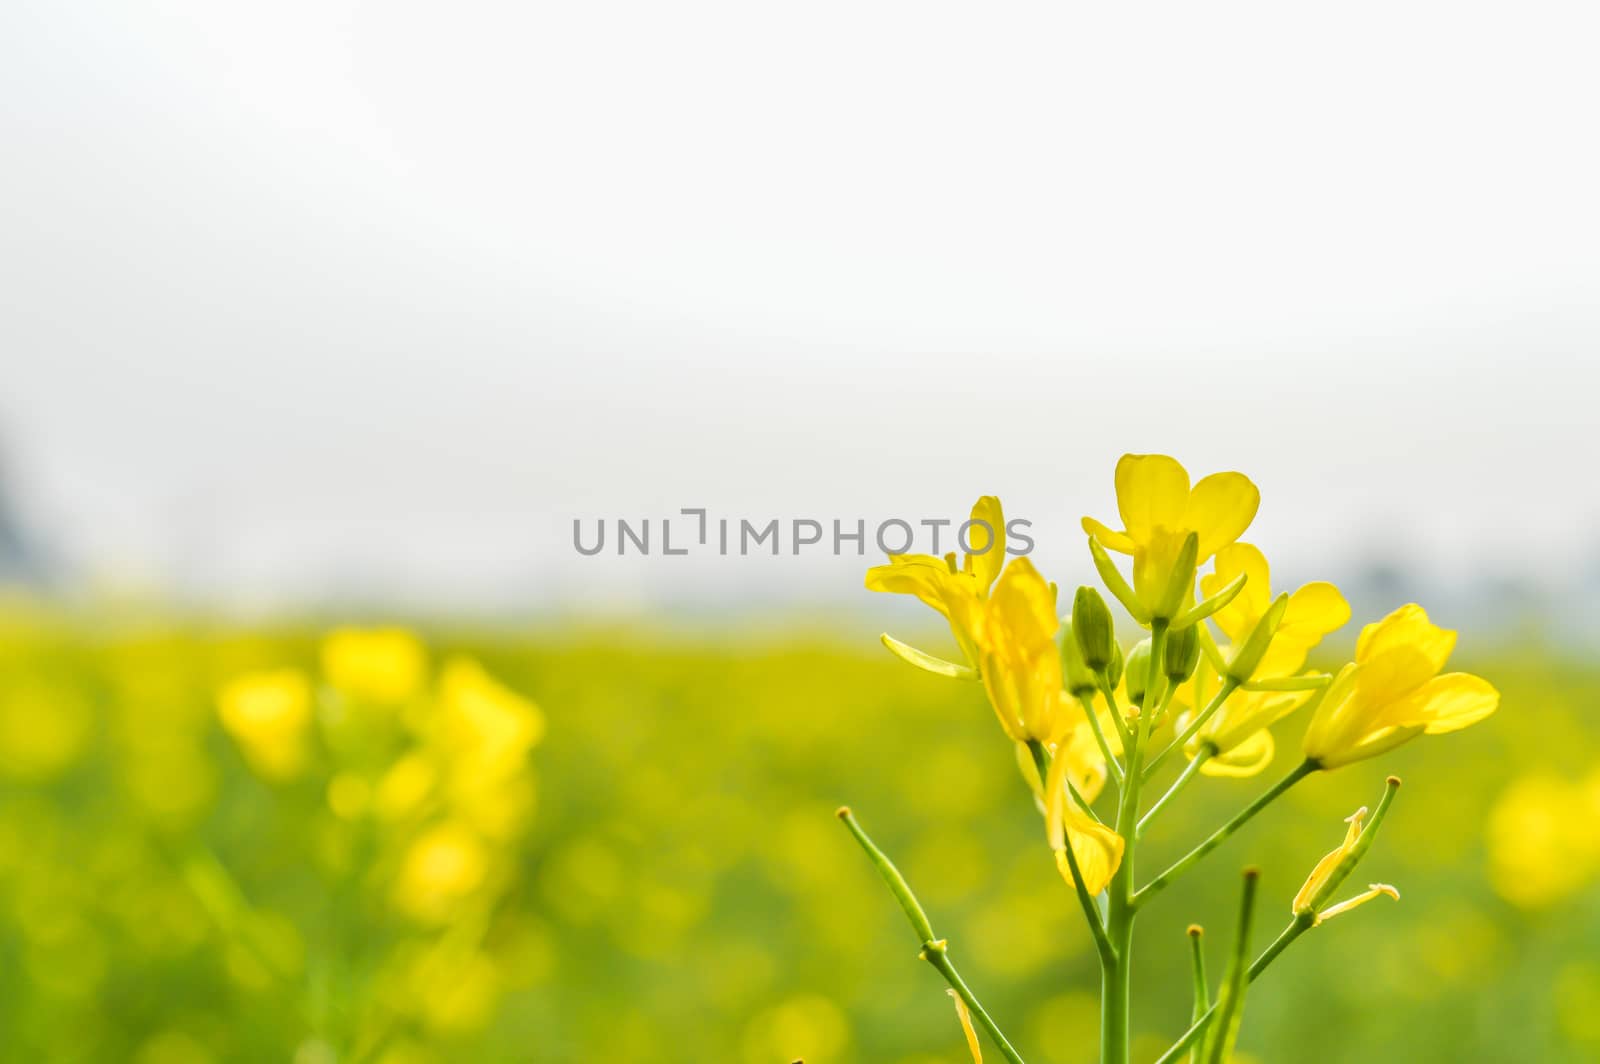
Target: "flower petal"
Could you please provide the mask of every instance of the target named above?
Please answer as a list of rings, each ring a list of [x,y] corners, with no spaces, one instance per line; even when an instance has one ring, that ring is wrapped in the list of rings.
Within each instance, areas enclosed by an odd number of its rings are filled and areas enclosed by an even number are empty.
[[[1231,603],[1213,615],[1218,627],[1235,642],[1242,641],[1271,604],[1269,569],[1267,561],[1259,549],[1248,543],[1232,543],[1217,551],[1212,573],[1201,577],[1201,592],[1204,597],[1215,595],[1241,574],[1245,575],[1246,583]]]
[[[1115,478],[1119,509],[1128,537],[1142,543],[1157,527],[1180,528],[1190,497],[1190,480],[1182,465],[1169,456],[1124,454],[1117,464]]]
[[[1331,583],[1319,581],[1305,584],[1292,593],[1279,630],[1280,634],[1286,634],[1298,640],[1309,640],[1308,647],[1347,623],[1351,614],[1350,606],[1340,591]]]
[[[1200,766],[1200,772],[1209,776],[1242,778],[1257,775],[1270,765],[1275,753],[1275,744],[1270,732],[1264,728],[1253,733],[1229,750],[1213,756]]]
[[[1481,677],[1465,673],[1450,673],[1434,678],[1388,708],[1384,715],[1384,723],[1401,727],[1422,725],[1427,734],[1442,734],[1462,729],[1487,717],[1497,709],[1500,699],[1499,691]]]
[[[1002,571],[1006,558],[1005,520],[999,499],[994,496],[982,496],[975,503],[969,516],[974,525],[967,531],[966,542],[976,551],[966,556],[966,569],[974,574],[978,582],[980,594],[986,594]]]
[[[1084,881],[1085,888],[1092,897],[1104,891],[1120,865],[1124,850],[1124,840],[1112,829],[1096,823],[1071,806],[1066,823],[1066,841],[1071,847]],[[1068,883],[1072,883],[1072,875],[1064,850],[1057,848],[1056,855],[1058,870]]]
[[[1115,531],[1095,519],[1085,516],[1081,521],[1084,531],[1098,540],[1105,549],[1131,555],[1135,552],[1136,544],[1126,533]]]
[[[1235,472],[1223,472],[1207,476],[1195,485],[1190,495],[1183,519],[1184,526],[1199,534],[1199,558],[1203,561],[1221,548],[1235,541],[1249,526],[1257,512],[1260,500],[1259,490],[1245,475]]]

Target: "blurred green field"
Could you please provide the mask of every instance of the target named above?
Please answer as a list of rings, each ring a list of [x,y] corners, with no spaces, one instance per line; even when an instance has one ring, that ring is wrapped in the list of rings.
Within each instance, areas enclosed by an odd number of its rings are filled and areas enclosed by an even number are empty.
[[[239,629],[104,614],[89,622],[18,604],[0,611],[0,1059],[191,1064],[208,1061],[452,1061],[964,1064],[969,1060],[942,980],[920,961],[905,919],[832,813],[846,802],[907,875],[979,996],[1036,1064],[1088,1064],[1095,1058],[1098,967],[1013,756],[978,688],[912,671],[870,641],[801,634],[694,640],[646,633],[428,629],[426,672],[401,705],[366,704],[329,680],[316,625]],[[1362,876],[1397,884],[1404,900],[1365,906],[1302,939],[1251,993],[1240,1048],[1254,1062],[1511,1061],[1600,1060],[1600,668],[1528,647],[1459,658],[1503,690],[1503,709],[1484,725],[1306,782],[1141,918],[1135,1005],[1139,1059],[1152,1059],[1187,1023],[1186,924],[1210,928],[1217,972],[1242,864],[1264,868],[1260,943],[1288,919],[1290,898],[1357,806],[1374,803],[1389,772],[1407,783]],[[307,749],[279,760],[224,729],[217,692],[237,676],[299,667],[314,685]],[[1154,836],[1150,865],[1176,855],[1290,764],[1301,722],[1280,725],[1280,765],[1258,780],[1200,780]],[[539,720],[510,744],[518,766],[463,770],[458,785],[493,776],[503,789],[467,795],[424,773],[410,805],[405,772],[467,756],[446,725],[454,697],[469,721]],[[468,661],[538,706],[536,714],[504,718]],[[438,687],[451,661],[469,686],[463,696]]]

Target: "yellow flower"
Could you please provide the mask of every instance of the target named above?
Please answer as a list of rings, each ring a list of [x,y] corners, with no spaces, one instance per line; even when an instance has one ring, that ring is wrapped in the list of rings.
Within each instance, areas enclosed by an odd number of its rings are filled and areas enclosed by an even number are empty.
[[[990,700],[1007,735],[1019,742],[1034,740],[1051,743],[1068,727],[1067,702],[1055,637],[1059,622],[1056,612],[1056,588],[1043,579],[1027,558],[1017,558],[1005,569],[978,615],[974,633],[981,676]]]
[[[1496,800],[1488,817],[1486,835],[1491,883],[1502,897],[1521,908],[1534,909],[1551,905],[1584,890],[1600,871],[1600,770],[1584,784],[1545,774],[1532,775],[1514,781]]]
[[[1499,693],[1485,679],[1466,673],[1439,674],[1455,645],[1456,633],[1433,625],[1420,605],[1409,604],[1361,630],[1355,660],[1338,673],[1312,719],[1303,743],[1306,756],[1324,768],[1334,768],[1378,755],[1420,734],[1441,734],[1462,729],[1492,714],[1499,704]]]
[[[1305,584],[1290,595],[1287,607],[1266,651],[1253,673],[1253,678],[1281,678],[1291,676],[1301,668],[1309,651],[1325,636],[1346,624],[1350,616],[1349,604],[1333,584],[1319,581]],[[1207,597],[1218,593],[1242,573],[1247,580],[1235,598],[1212,617],[1234,646],[1242,643],[1268,611],[1273,601],[1268,563],[1260,550],[1249,543],[1232,543],[1217,552],[1213,573],[1201,577],[1201,595]]]
[[[444,923],[457,913],[458,906],[482,886],[489,873],[489,855],[483,842],[465,824],[445,823],[434,827],[416,839],[406,851],[393,887],[393,899],[398,908],[423,923]]]
[[[302,771],[309,756],[308,741],[312,712],[312,691],[308,678],[298,669],[288,668],[243,675],[227,683],[218,694],[219,716],[224,727],[235,739],[253,769],[265,778],[276,780],[291,779]]]
[[[989,544],[981,553],[966,553],[962,567],[956,567],[954,552],[942,558],[924,554],[891,555],[889,564],[872,567],[866,574],[865,585],[868,590],[913,595],[945,616],[968,663],[977,661],[974,633],[978,612],[1005,564],[1005,523],[1000,502],[995,496],[983,496],[973,505],[966,543],[975,549]],[[985,525],[991,534],[985,537]]]
[[[1294,899],[1291,908],[1296,915],[1311,914],[1314,924],[1359,906],[1383,894],[1399,901],[1399,893],[1393,886],[1386,884],[1371,884],[1365,892],[1343,902],[1318,910],[1319,897],[1329,886],[1331,880],[1341,864],[1355,848],[1361,836],[1367,809],[1362,807],[1346,820],[1348,827],[1343,842],[1319,861]]]
[[[1206,775],[1243,778],[1258,774],[1270,764],[1275,754],[1275,743],[1268,727],[1304,704],[1314,695],[1314,691],[1277,692],[1240,690],[1234,691],[1185,747],[1185,754],[1192,759],[1208,746],[1214,751],[1199,770]],[[1203,661],[1192,680],[1179,689],[1175,699],[1189,708],[1177,718],[1176,727],[1180,733],[1186,729],[1196,713],[1207,705],[1221,683],[1221,677]]]
[[[1058,869],[1067,883],[1072,884],[1072,875],[1066,852],[1068,844],[1088,892],[1094,896],[1105,889],[1120,865],[1125,845],[1123,838],[1112,829],[1101,824],[1082,811],[1070,796],[1066,785],[1072,758],[1062,755],[1053,760],[1045,783],[1047,836],[1056,856]]]
[[[449,799],[454,809],[482,833],[497,839],[515,833],[530,812],[535,798],[528,767],[528,753],[542,738],[545,726],[543,714],[537,706],[495,680],[477,664],[464,658],[447,662],[440,677],[440,715],[438,741],[448,767]]]
[[[323,672],[332,686],[343,694],[358,701],[391,704],[408,700],[420,690],[426,678],[427,662],[425,648],[414,634],[402,628],[341,628],[332,632],[324,639],[321,650]]]
[[[1115,482],[1123,531],[1115,531],[1093,518],[1083,517],[1083,528],[1109,550],[1133,556],[1133,590],[1139,602],[1153,612],[1169,582],[1185,538],[1192,531],[1198,536],[1198,564],[1235,540],[1248,528],[1259,506],[1259,490],[1245,475],[1235,472],[1214,473],[1191,486],[1188,473],[1181,464],[1169,456],[1125,454],[1116,465]]]
[[[1192,757],[1209,744],[1215,751],[1200,770],[1208,775],[1244,777],[1258,774],[1273,760],[1275,745],[1269,727],[1313,698],[1314,690],[1286,692],[1240,690],[1233,692],[1190,743],[1185,752]],[[1347,623],[1351,609],[1341,593],[1329,582],[1308,583],[1291,594],[1281,620],[1251,678],[1261,680],[1290,678],[1301,668],[1309,651],[1327,634]],[[1217,551],[1214,572],[1201,578],[1201,595],[1210,597],[1243,573],[1247,580],[1234,600],[1212,617],[1234,646],[1244,642],[1273,603],[1268,563],[1257,547],[1237,542]],[[1176,699],[1192,711],[1178,721],[1179,730],[1206,704],[1221,682],[1217,672],[1202,661],[1194,679],[1179,690]]]
[[[478,664],[462,657],[447,662],[441,675],[439,697],[445,746],[460,760],[470,762],[472,773],[480,777],[502,778],[522,768],[528,751],[542,739],[545,727],[544,716],[537,706],[494,679]]]

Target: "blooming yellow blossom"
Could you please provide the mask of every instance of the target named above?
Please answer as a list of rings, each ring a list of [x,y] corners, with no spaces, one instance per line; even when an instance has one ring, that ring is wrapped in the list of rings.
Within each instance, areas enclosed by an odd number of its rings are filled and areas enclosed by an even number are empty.
[[[1272,761],[1276,747],[1268,727],[1311,700],[1315,691],[1275,692],[1235,690],[1189,743],[1186,752],[1192,758],[1207,746],[1214,752],[1200,770],[1214,776],[1251,776],[1261,771]],[[1313,581],[1292,592],[1280,622],[1251,677],[1258,680],[1284,679],[1297,674],[1310,651],[1324,636],[1347,623],[1351,609],[1333,584]],[[1213,573],[1201,577],[1201,594],[1213,596],[1243,574],[1247,579],[1236,598],[1212,617],[1234,647],[1245,641],[1272,606],[1269,565],[1260,550],[1251,544],[1235,543],[1218,550]],[[1177,722],[1180,729],[1206,704],[1222,682],[1216,671],[1203,661],[1194,680],[1180,688],[1176,698],[1191,711]]]
[[[218,694],[219,716],[224,727],[234,738],[253,769],[265,778],[282,781],[295,777],[303,770],[309,756],[308,745],[313,703],[311,685],[306,675],[298,669],[286,668],[242,675],[227,683]]]
[[[865,585],[868,590],[913,595],[945,616],[967,661],[975,664],[978,659],[974,634],[978,613],[1005,565],[1006,536],[1003,512],[997,496],[982,496],[973,506],[970,517],[972,525],[965,540],[971,548],[988,547],[977,553],[966,553],[961,567],[956,566],[954,552],[942,558],[924,554],[891,555],[889,564],[872,567],[866,574]],[[987,539],[983,528],[989,528]]]
[[[1349,622],[1350,605],[1333,584],[1319,581],[1305,584],[1292,593],[1277,629],[1253,674],[1254,678],[1279,678],[1291,676],[1304,664],[1307,654],[1327,635]],[[1244,641],[1272,605],[1269,565],[1259,548],[1247,543],[1232,543],[1218,551],[1213,572],[1200,578],[1202,596],[1212,596],[1243,574],[1247,580],[1234,599],[1212,616],[1214,621],[1235,646]]]
[[[1442,734],[1466,727],[1492,714],[1500,702],[1497,690],[1482,678],[1466,673],[1439,674],[1454,647],[1457,633],[1434,626],[1421,606],[1410,604],[1363,628],[1358,641],[1356,660],[1341,671],[1329,687],[1310,724],[1304,740],[1305,755],[1323,768],[1334,768],[1381,754],[1420,734]]]
[[[1319,896],[1325,892],[1339,867],[1355,848],[1361,836],[1368,809],[1362,807],[1346,820],[1348,827],[1343,842],[1319,861],[1293,900],[1291,908],[1296,915],[1310,914],[1316,924],[1354,908],[1384,894],[1398,901],[1399,893],[1393,886],[1386,884],[1371,884],[1366,891],[1348,900],[1318,910]]]
[[[341,693],[355,700],[381,704],[391,704],[406,701],[418,693],[426,680],[427,664],[426,652],[420,640],[411,631],[394,627],[370,629],[344,628],[335,630],[324,639],[321,650],[323,672],[330,684]]]
[[[1168,585],[1186,537],[1192,532],[1198,536],[1198,564],[1237,539],[1248,528],[1259,506],[1259,491],[1247,477],[1234,471],[1210,474],[1191,487],[1188,473],[1181,464],[1169,456],[1124,454],[1116,466],[1115,483],[1123,530],[1117,531],[1090,517],[1083,517],[1083,528],[1109,550],[1133,556],[1134,594],[1147,611],[1154,609]]]
[[[1053,743],[1069,726],[1060,660],[1055,641],[1058,625],[1055,587],[1044,580],[1027,558],[1017,558],[1004,570],[978,615],[974,633],[980,673],[991,703],[1007,735],[1019,742],[1034,740]]]
[[[424,923],[443,923],[456,915],[456,907],[483,885],[489,873],[489,855],[482,840],[465,824],[445,823],[433,827],[413,841],[406,851],[393,887],[395,904],[405,913]]]
[[[1269,727],[1309,701],[1315,691],[1276,692],[1235,690],[1184,748],[1191,759],[1208,747],[1212,752],[1199,770],[1206,775],[1243,778],[1259,774],[1273,761],[1276,747]],[[1221,678],[1203,662],[1194,680],[1179,691],[1176,698],[1191,708],[1179,716],[1176,725],[1180,732],[1188,727],[1195,713],[1204,708],[1221,683]]]

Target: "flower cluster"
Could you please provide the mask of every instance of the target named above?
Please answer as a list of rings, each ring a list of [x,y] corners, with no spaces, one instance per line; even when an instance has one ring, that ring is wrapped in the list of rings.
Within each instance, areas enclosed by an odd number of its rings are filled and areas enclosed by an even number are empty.
[[[1085,516],[1089,552],[1106,588],[1147,635],[1126,650],[1116,638],[1110,610],[1097,590],[1079,587],[1064,618],[1056,590],[1025,557],[1003,566],[1004,550],[964,556],[893,555],[865,577],[869,590],[913,594],[947,618],[963,660],[948,661],[886,635],[883,643],[906,662],[944,677],[979,681],[1040,802],[1047,838],[1063,877],[1078,894],[1105,971],[1102,1029],[1102,1064],[1126,1064],[1131,930],[1138,909],[1302,778],[1381,755],[1420,735],[1448,733],[1478,722],[1498,708],[1499,692],[1480,676],[1444,671],[1456,639],[1413,603],[1361,628],[1353,660],[1331,676],[1306,666],[1313,649],[1350,620],[1351,608],[1335,586],[1320,581],[1274,595],[1266,556],[1244,538],[1260,506],[1258,488],[1240,472],[1215,473],[1192,483],[1183,465],[1164,455],[1124,455],[1114,473],[1121,529]],[[1222,1061],[1232,1052],[1245,985],[1295,937],[1366,901],[1399,893],[1384,883],[1340,902],[1332,897],[1370,846],[1399,781],[1394,779],[1370,822],[1364,808],[1350,818],[1345,842],[1318,863],[1294,901],[1291,928],[1252,966],[1243,957],[1248,918],[1217,1005],[1197,1011],[1195,1024],[1163,1061],[1199,1042],[1203,1059]],[[1133,852],[1152,819],[1198,775],[1249,777],[1265,770],[1275,758],[1274,725],[1301,709],[1309,712],[1301,762],[1292,773],[1167,870],[1137,889],[1132,880]],[[957,977],[951,979],[967,1021],[975,1017],[1010,1059],[1020,1059]],[[1141,790],[1174,754],[1187,763],[1165,792],[1145,808]],[[973,520],[1004,529],[1000,500],[985,496],[972,509]],[[1116,809],[1102,816],[1094,805],[1111,780],[1117,787]],[[1246,877],[1246,916],[1254,898],[1254,874]],[[1112,555],[1132,559],[1126,574]],[[949,968],[943,944],[933,954]]]
[[[273,668],[238,675],[220,687],[218,717],[250,767],[267,783],[283,789],[316,786],[332,819],[325,843],[336,875],[346,851],[361,847],[367,873],[350,886],[399,919],[400,941],[380,980],[386,997],[406,1001],[429,1023],[446,1029],[487,1020],[497,993],[494,960],[481,948],[498,903],[515,881],[516,844],[527,829],[536,793],[528,754],[542,739],[545,721],[539,709],[467,658],[449,658],[433,677],[426,651],[415,635],[402,629],[341,629],[327,636],[321,647],[321,682],[300,668]]]

